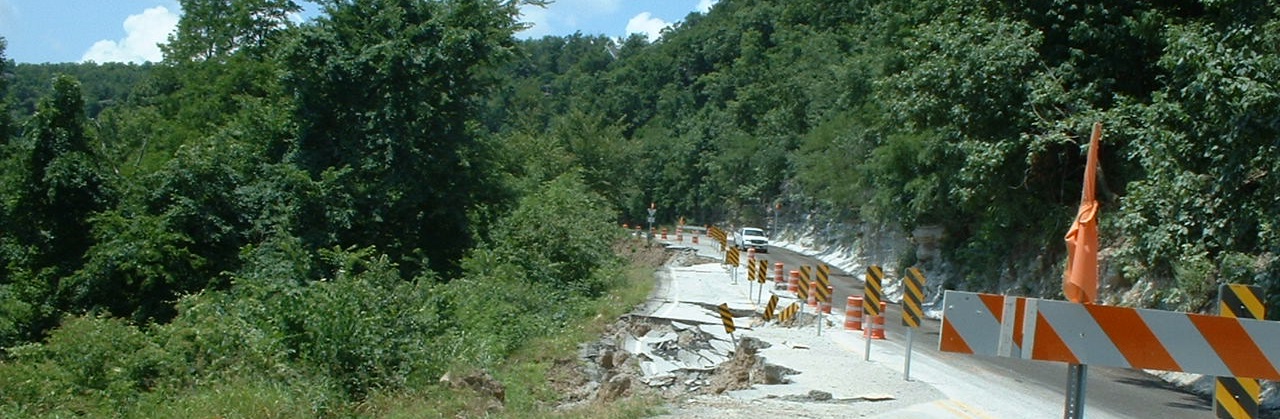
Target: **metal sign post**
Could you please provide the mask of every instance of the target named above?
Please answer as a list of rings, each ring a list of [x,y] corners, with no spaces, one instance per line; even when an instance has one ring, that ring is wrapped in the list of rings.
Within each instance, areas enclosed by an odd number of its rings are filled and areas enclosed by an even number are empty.
[[[1083,415],[1087,372],[1087,366],[1080,364],[1069,364],[1068,369],[1068,373],[1067,392],[1064,413],[1064,418],[1071,419],[1083,419]]]
[[[925,277],[918,268],[912,267],[907,270],[906,275],[903,279],[904,290],[902,302],[903,314],[903,325],[907,327],[907,345],[904,366],[904,381],[910,381],[910,366],[915,329],[919,328],[923,314],[922,306],[926,281]]]
[[[756,278],[759,284],[757,291],[757,305],[762,301],[763,289],[767,281],[767,272],[768,260],[757,260],[757,271]]]
[[[817,336],[821,336],[822,326],[823,320],[824,322],[823,313],[821,307],[821,302],[819,302],[816,310],[815,311],[815,316],[817,320],[817,328],[816,330]]]
[[[648,235],[649,242],[653,241],[652,240],[653,223],[655,222],[656,208],[656,203],[651,203],[650,207],[647,209],[648,213],[647,221],[650,233]]]
[[[910,376],[910,370],[912,349],[914,338],[914,328],[907,328],[907,342],[904,366],[904,381],[911,381]]]

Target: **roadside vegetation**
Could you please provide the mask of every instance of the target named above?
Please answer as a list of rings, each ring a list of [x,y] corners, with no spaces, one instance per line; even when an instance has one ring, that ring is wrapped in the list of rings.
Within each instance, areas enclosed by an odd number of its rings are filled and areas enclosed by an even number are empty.
[[[634,416],[649,411],[652,401],[556,412],[555,365],[645,294],[650,272],[626,261],[650,249],[628,245],[618,224],[643,222],[649,202],[657,203],[659,222],[830,225],[855,237],[865,224],[911,233],[917,227],[941,228],[948,289],[1056,293],[1064,252],[1062,238],[1078,202],[1087,132],[1094,121],[1104,122],[1102,200],[1105,283],[1115,291],[1147,289],[1134,304],[1178,310],[1204,309],[1220,282],[1262,285],[1273,317],[1280,315],[1280,59],[1280,6],[1266,1],[1087,2],[720,0],[708,14],[692,14],[657,40],[580,35],[517,41],[519,0],[322,0],[319,19],[295,24],[293,0],[180,0],[184,15],[159,64],[15,64],[0,55],[0,416],[445,416],[494,413],[486,395],[440,383],[440,377],[485,373],[507,386],[502,416]],[[910,251],[894,263],[912,264]]]

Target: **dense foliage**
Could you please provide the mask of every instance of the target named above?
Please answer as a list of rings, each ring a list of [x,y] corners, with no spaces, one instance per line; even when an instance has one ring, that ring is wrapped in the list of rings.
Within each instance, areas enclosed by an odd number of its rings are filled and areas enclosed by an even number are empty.
[[[657,40],[580,35],[515,41],[519,0],[324,0],[320,18],[300,24],[287,19],[299,6],[291,0],[181,0],[184,16],[160,63],[140,66],[105,64],[16,65],[0,57],[0,264],[0,416],[208,413],[207,398],[238,400],[217,415],[256,415],[262,406],[306,416],[341,412],[379,395],[422,388],[453,367],[493,365],[533,338],[554,334],[618,284],[617,261],[609,249],[618,223],[642,221],[649,202],[657,202],[661,222],[713,223],[873,225],[906,232],[925,226],[943,229],[946,287],[1056,294],[1063,255],[1062,237],[1079,198],[1087,131],[1095,121],[1103,122],[1102,224],[1107,288],[1147,290],[1133,304],[1191,310],[1203,308],[1219,282],[1253,283],[1265,287],[1273,316],[1280,311],[1280,95],[1280,5],[1261,0],[1146,2],[721,0],[706,14],[693,13]]]
[[[503,120],[510,131],[558,133],[556,122],[566,118],[590,132],[608,127],[595,141],[611,141],[626,162],[581,160],[590,171],[628,170],[613,193],[627,221],[642,221],[647,202],[658,202],[664,220],[686,215],[699,223],[725,221],[767,225],[775,215],[794,226],[840,222],[856,236],[860,224],[911,232],[921,226],[942,228],[947,266],[937,273],[947,287],[1051,295],[1057,292],[1064,253],[1062,237],[1078,202],[1089,126],[1102,121],[1102,222],[1106,269],[1103,282],[1117,303],[1123,290],[1139,290],[1126,303],[1186,310],[1203,310],[1220,282],[1263,285],[1276,314],[1280,297],[1275,167],[1280,121],[1276,77],[1280,62],[1276,41],[1280,7],[1266,1],[1072,2],[733,1],[724,0],[704,15],[694,13],[656,42],[575,36],[528,41],[528,58],[508,70],[512,81],[496,102],[512,116]],[[886,263],[911,263],[914,255],[906,254]]]

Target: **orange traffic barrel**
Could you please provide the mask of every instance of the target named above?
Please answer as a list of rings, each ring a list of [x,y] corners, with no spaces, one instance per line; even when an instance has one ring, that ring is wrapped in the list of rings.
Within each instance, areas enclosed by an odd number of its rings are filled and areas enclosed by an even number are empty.
[[[832,304],[830,300],[833,296],[834,288],[831,286],[827,286],[827,292],[828,300],[826,301],[820,302],[820,311],[825,314],[831,314],[832,310]]]
[[[848,296],[847,299],[845,315],[844,329],[853,331],[862,330],[862,296]]]
[[[871,339],[885,339],[885,312],[887,308],[887,304],[883,300],[880,304],[880,315],[874,316],[870,325],[865,331],[868,332]]]
[[[816,293],[817,295],[817,281],[810,281],[808,285],[809,287],[809,291],[807,297],[807,306],[815,308],[818,307]]]
[[[783,275],[784,268],[784,264],[780,262],[776,262],[774,266],[775,270],[775,289],[783,287],[786,282]]]
[[[789,274],[789,280],[788,284],[787,291],[794,295],[798,295],[799,291],[799,271],[795,270],[791,270]]]

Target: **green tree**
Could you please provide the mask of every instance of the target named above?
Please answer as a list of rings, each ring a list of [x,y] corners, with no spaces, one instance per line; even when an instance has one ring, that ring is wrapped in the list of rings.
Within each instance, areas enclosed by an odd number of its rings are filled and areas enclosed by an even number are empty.
[[[109,207],[112,197],[104,175],[90,147],[90,140],[85,129],[84,104],[78,82],[69,77],[61,76],[54,79],[53,95],[41,103],[28,131],[23,158],[22,178],[12,212],[13,226],[24,242],[39,249],[35,266],[54,268],[61,275],[69,274],[80,266],[84,251],[91,245],[89,219],[91,215]]]
[[[301,7],[292,0],[179,0],[183,14],[176,31],[162,47],[167,61],[174,62],[213,60],[219,61],[235,55],[247,55],[260,58],[268,51],[269,43],[285,29],[291,27],[290,15],[301,11]]]
[[[90,219],[97,213],[110,207],[114,200],[107,178],[90,146],[90,138],[85,129],[84,104],[79,85],[72,77],[60,76],[53,80],[53,94],[41,102],[23,137],[10,147],[9,163],[14,167],[7,177],[16,182],[6,184],[3,190],[4,217],[0,242],[3,250],[6,274],[0,277],[0,294],[7,294],[16,301],[0,308],[10,312],[24,325],[11,327],[22,336],[32,337],[54,324],[58,311],[69,309],[64,281],[84,264],[84,252],[93,245]]]
[[[330,232],[333,242],[318,244],[376,246],[390,255],[408,273],[429,267],[450,271],[468,244],[467,211],[491,191],[484,145],[473,130],[477,98],[490,88],[489,70],[511,55],[517,3],[468,0],[433,2],[398,0],[322,1],[327,15],[302,29],[283,54],[288,71],[284,79],[297,100],[298,139],[291,150],[294,161],[316,178],[332,178],[324,203],[331,206],[329,222],[311,227]]]

